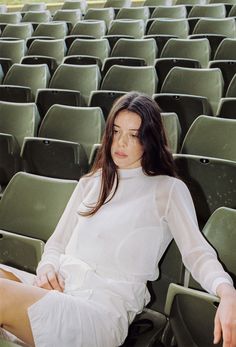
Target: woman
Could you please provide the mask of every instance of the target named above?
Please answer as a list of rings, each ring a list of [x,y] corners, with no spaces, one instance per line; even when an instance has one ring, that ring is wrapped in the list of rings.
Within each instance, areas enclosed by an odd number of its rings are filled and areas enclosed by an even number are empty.
[[[158,107],[154,101],[147,96],[132,92],[120,98],[114,105],[108,118],[100,152],[91,173],[80,180],[53,234],[45,246],[45,250],[35,276],[1,265],[0,304],[0,325],[31,346],[111,347],[121,345],[127,334],[128,326],[148,302],[150,298],[146,285],[148,280],[155,280],[158,276],[158,264],[170,241],[174,238],[182,254],[184,263],[191,271],[196,280],[208,291],[221,297],[215,320],[214,342],[218,341],[223,333],[224,347],[236,347],[236,292],[231,279],[217,260],[215,253],[202,236],[198,229],[196,217],[190,194],[184,183],[176,178],[172,156],[169,152]]]

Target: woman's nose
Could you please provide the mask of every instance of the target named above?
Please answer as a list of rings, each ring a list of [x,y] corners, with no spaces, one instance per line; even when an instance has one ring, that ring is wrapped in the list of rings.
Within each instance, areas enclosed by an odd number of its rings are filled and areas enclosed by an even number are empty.
[[[127,136],[125,135],[120,135],[119,139],[118,140],[119,145],[123,146],[126,145],[127,145]]]

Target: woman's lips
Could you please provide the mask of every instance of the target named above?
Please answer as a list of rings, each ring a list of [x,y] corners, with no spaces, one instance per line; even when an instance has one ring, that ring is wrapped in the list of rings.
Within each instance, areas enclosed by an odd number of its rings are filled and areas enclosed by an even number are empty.
[[[125,158],[129,156],[124,153],[119,151],[117,151],[113,154],[116,154],[114,155],[120,158]]]

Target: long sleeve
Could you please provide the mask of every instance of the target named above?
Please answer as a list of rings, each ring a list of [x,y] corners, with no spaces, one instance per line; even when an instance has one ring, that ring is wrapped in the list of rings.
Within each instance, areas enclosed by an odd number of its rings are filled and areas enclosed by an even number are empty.
[[[78,216],[78,208],[83,199],[83,195],[82,180],[80,180],[74,191],[71,196],[67,205],[53,233],[46,243],[42,257],[42,258],[38,265],[37,274],[43,266],[47,264],[52,264],[57,272],[59,265],[59,261],[60,255],[64,253],[67,244],[70,238],[76,223]]]
[[[231,278],[224,270],[221,264],[218,260],[215,250],[211,247],[202,234],[199,229],[196,216],[194,205],[189,191],[185,184],[176,178],[172,186],[166,211],[166,219],[172,234],[181,253],[184,264],[191,273],[194,278],[201,284],[204,289],[211,293],[216,294],[216,288],[221,283],[233,283]]]

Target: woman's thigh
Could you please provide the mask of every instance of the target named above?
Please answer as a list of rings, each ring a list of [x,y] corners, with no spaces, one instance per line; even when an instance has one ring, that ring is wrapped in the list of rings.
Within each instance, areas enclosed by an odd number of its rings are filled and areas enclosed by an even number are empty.
[[[27,311],[29,307],[35,303],[47,294],[48,290],[37,287],[27,285],[8,279],[0,278],[0,325],[5,329],[13,334],[28,344],[34,347],[34,343],[29,319]]]

